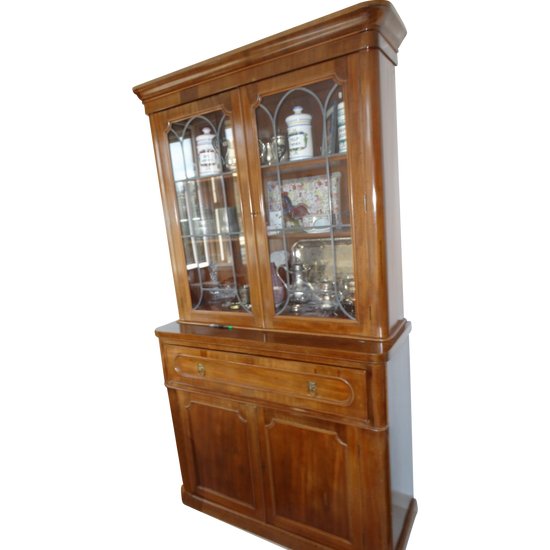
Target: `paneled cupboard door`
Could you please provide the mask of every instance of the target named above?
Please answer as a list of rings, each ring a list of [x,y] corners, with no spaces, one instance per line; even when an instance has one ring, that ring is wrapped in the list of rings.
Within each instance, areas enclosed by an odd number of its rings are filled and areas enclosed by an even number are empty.
[[[255,263],[254,241],[246,173],[246,151],[242,144],[238,95],[232,93],[182,106],[156,116],[155,121],[163,191],[165,196],[166,212],[181,319],[185,320],[251,326],[260,324],[261,309],[258,285],[252,282]]]
[[[352,427],[313,418],[307,419],[299,416],[266,409],[262,411],[261,443],[265,467],[266,505],[266,515],[268,523],[335,549],[357,548],[361,537],[361,499],[356,489],[359,477],[358,445],[357,430]]]
[[[264,515],[264,503],[255,406],[221,398],[169,389],[169,393],[184,484],[185,493],[190,498],[198,498],[245,515],[262,519]]]
[[[265,323],[269,328],[326,332],[360,332],[362,328],[356,303],[365,277],[357,272],[357,265],[364,265],[364,251],[359,251],[358,242],[365,245],[354,225],[361,228],[360,212],[354,214],[353,179],[352,160],[348,151],[350,132],[346,106],[349,95],[346,60],[337,60],[250,85],[246,91],[245,123],[248,143],[253,145],[249,152],[251,180],[258,182],[253,199],[262,215],[255,218],[263,290]]]

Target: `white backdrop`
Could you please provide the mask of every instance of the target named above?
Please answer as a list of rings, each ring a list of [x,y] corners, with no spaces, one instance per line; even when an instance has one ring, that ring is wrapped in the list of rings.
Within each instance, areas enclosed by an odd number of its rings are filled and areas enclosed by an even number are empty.
[[[32,1],[5,4],[0,22],[2,65],[0,133],[0,278],[0,547],[10,550],[48,548],[62,550],[204,548],[255,550],[275,546],[182,506],[179,498],[180,476],[154,328],[176,319],[177,313],[148,121],[130,87],[349,5],[346,1],[207,2],[153,1],[80,3]],[[411,338],[415,482],[420,511],[409,544],[410,550],[518,549],[548,546],[547,514],[550,489],[548,440],[550,365],[547,351],[549,300],[548,240],[550,89],[547,2],[482,1],[477,3],[394,0],[409,32],[401,48],[397,73],[401,195],[406,317],[414,323]]]

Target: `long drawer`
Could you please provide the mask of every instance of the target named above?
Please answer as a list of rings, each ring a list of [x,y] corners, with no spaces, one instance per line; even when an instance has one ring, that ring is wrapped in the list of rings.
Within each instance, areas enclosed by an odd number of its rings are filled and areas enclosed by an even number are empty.
[[[255,399],[285,405],[291,408],[308,409],[363,418],[367,417],[367,394],[366,373],[361,370],[343,368],[298,361],[292,361],[234,353],[230,353],[171,345],[164,347],[165,371],[165,380],[168,387],[176,389],[190,388],[207,390],[234,396]]]

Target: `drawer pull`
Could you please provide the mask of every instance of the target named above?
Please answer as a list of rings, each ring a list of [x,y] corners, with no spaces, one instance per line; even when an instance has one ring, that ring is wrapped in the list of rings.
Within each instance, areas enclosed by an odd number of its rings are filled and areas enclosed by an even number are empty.
[[[204,377],[206,375],[206,371],[205,367],[202,363],[198,363],[197,366],[197,371],[199,375]]]
[[[308,385],[307,386],[308,390],[308,394],[311,396],[317,396],[317,383],[313,381],[308,381]]]

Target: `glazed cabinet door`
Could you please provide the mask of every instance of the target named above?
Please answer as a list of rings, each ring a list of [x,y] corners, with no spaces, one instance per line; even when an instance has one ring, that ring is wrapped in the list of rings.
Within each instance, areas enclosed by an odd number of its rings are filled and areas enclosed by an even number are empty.
[[[246,148],[242,146],[242,121],[238,92],[232,92],[191,103],[151,116],[156,149],[177,295],[181,320],[248,326],[261,325],[261,305],[255,273],[256,269],[254,239],[248,192]]]
[[[264,518],[263,496],[257,430],[256,407],[225,399],[169,389],[169,393],[183,480],[183,501],[202,499],[221,507],[257,518]]]
[[[347,106],[356,104],[358,83],[349,77],[347,57],[336,60],[252,84],[245,89],[243,102],[248,145],[253,197],[256,212],[263,214],[254,217],[259,251],[265,323],[269,328],[304,331],[361,333],[365,312],[359,297],[364,294],[366,274],[356,268],[366,265],[365,226],[362,196],[353,166],[360,162],[358,148],[353,148],[353,137],[356,132],[353,109]]]
[[[267,519],[269,523],[332,548],[361,548],[361,507],[359,487],[358,441],[355,428],[321,420],[311,419],[266,409],[263,413],[263,422],[260,430],[265,476]]]

